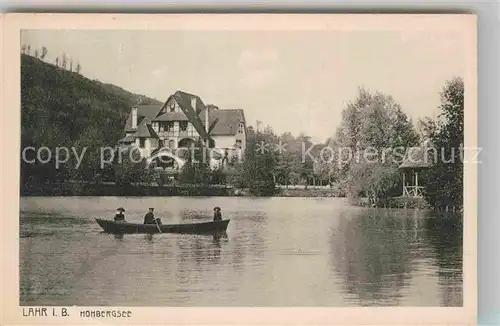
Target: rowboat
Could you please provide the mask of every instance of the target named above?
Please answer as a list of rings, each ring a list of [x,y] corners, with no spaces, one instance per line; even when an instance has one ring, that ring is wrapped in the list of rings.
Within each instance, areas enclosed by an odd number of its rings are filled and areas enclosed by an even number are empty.
[[[221,233],[225,232],[229,224],[230,220],[214,221],[198,223],[184,224],[175,224],[165,225],[132,223],[119,221],[114,221],[96,218],[97,224],[103,229],[105,233],[120,234],[128,234],[141,233],[145,234],[166,233],[202,234],[211,233],[209,234]]]

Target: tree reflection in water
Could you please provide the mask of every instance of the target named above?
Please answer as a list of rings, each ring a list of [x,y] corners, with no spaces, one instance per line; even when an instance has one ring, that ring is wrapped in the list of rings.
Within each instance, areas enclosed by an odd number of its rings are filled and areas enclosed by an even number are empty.
[[[344,280],[343,288],[349,297],[354,297],[357,304],[365,306],[378,305],[376,306],[398,305],[402,296],[401,291],[405,286],[413,267],[414,246],[419,240],[419,219],[415,219],[413,214],[407,211],[398,211],[386,209],[364,209],[355,211],[347,211],[341,216],[337,228],[331,233],[331,250],[332,266],[340,278]]]
[[[462,216],[454,213],[442,213],[440,217],[426,220],[426,228],[427,239],[436,253],[436,257],[438,269],[439,284],[443,289],[443,295],[441,304],[444,306],[463,306],[463,221]]]
[[[421,285],[410,278],[423,274],[436,276],[441,295],[440,302],[441,306],[461,306],[463,302],[462,259],[463,238],[462,233],[462,217],[451,214],[435,213],[415,210],[363,209],[355,211],[347,211],[340,218],[338,225],[331,233],[331,265],[337,275],[344,281],[342,285],[348,299],[352,298],[357,304],[368,306],[399,305],[406,287]],[[432,304],[420,300],[417,305]]]

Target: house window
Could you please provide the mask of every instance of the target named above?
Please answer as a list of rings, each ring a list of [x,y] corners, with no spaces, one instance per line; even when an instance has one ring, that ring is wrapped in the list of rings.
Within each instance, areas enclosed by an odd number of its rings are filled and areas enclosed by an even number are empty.
[[[173,128],[174,123],[171,121],[161,121],[159,124],[159,131],[162,132],[167,132],[172,130]]]
[[[152,122],[152,127],[157,133],[159,130],[159,123],[157,122]]]
[[[236,146],[237,148],[241,148],[242,146],[242,141],[240,140],[236,140]]]
[[[171,112],[175,112],[175,101],[172,101],[170,104],[170,109],[169,107],[170,111]]]
[[[238,134],[243,134],[244,130],[244,125],[243,123],[239,123],[238,128]]]
[[[139,139],[139,147],[141,148],[145,148],[145,141],[146,139],[142,137],[140,138]]]
[[[180,121],[179,124],[180,131],[187,131],[188,127],[188,122],[186,121]]]

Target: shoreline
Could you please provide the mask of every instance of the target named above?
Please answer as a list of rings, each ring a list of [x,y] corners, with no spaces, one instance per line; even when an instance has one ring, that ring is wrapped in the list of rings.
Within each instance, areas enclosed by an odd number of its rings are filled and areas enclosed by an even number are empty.
[[[235,197],[262,198],[342,198],[348,201],[350,205],[358,207],[364,207],[404,209],[435,210],[428,203],[425,198],[403,197],[401,196],[388,198],[385,204],[375,206],[371,204],[367,198],[350,198],[339,193],[335,187],[323,186],[309,186],[306,188],[302,185],[285,187],[285,186],[278,185],[274,194],[270,196],[251,195],[248,189],[239,189],[224,185],[198,185],[190,184],[150,185],[143,184],[139,185],[117,185],[113,183],[87,183],[83,184],[69,183],[63,183],[61,184],[47,184],[34,187],[21,187],[20,192],[20,197],[93,197],[97,196],[122,197]],[[453,207],[449,207],[450,212],[456,211]],[[446,211],[446,209],[441,209],[438,211]]]
[[[60,184],[47,184],[34,187],[21,187],[20,192],[20,196],[25,197],[58,197],[81,196],[142,196],[146,197],[153,196],[192,196],[257,197],[344,197],[338,195],[335,190],[328,187],[302,186],[298,187],[294,186],[287,188],[283,186],[278,186],[274,195],[270,196],[261,196],[251,195],[247,189],[237,189],[230,186],[222,185],[205,185],[207,186],[185,184],[165,185],[160,186],[156,185],[117,185],[113,183],[99,183],[101,184],[89,183],[81,184],[77,186],[73,183],[64,183]]]

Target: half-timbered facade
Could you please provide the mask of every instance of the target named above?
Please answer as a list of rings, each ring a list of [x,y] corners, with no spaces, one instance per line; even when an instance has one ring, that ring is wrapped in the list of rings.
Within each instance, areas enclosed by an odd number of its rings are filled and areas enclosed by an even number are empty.
[[[214,106],[204,104],[200,97],[181,91],[177,91],[162,105],[138,105],[132,108],[125,125],[125,137],[120,140],[120,145],[126,147],[133,146],[139,149],[143,157],[148,158],[158,154],[161,149],[172,151],[176,149],[189,147],[194,142],[203,138],[198,131],[209,132],[214,150],[224,155],[241,157],[246,147],[246,124],[243,109],[220,109]],[[201,121],[201,125],[195,125]]]

